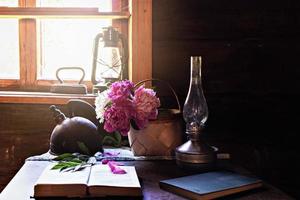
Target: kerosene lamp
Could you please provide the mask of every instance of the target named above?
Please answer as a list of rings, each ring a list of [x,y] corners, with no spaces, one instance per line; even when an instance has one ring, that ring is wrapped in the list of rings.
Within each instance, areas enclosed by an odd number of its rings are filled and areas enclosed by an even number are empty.
[[[93,88],[94,92],[100,91],[106,89],[108,84],[116,81],[125,78],[127,66],[128,52],[127,41],[125,37],[114,28],[112,26],[103,28],[102,32],[96,35],[94,43],[92,75],[91,79],[93,84]]]
[[[207,170],[213,167],[215,163],[216,159],[216,154],[217,148],[213,147],[209,145],[204,141],[202,136],[204,127],[208,117],[208,109],[204,94],[203,94],[201,78],[201,56],[191,56],[191,65],[190,82],[188,94],[186,98],[183,110],[183,116],[186,123],[186,133],[189,139],[187,142],[176,148],[175,155],[176,153],[176,161],[178,165],[185,168],[194,169]]]

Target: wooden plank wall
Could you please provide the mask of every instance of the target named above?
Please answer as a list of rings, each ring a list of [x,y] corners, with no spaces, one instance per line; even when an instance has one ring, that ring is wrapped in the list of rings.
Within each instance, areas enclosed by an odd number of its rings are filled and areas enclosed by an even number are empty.
[[[252,147],[251,151],[239,157],[246,166],[268,180],[300,198],[294,174],[300,167],[294,162],[299,156],[296,152],[299,120],[300,84],[300,62],[299,58],[300,48],[300,2],[296,0],[268,0],[264,1],[256,0],[247,1],[233,0],[153,0],[153,77],[169,81],[175,88],[183,104],[188,90],[191,55],[201,55],[203,59],[202,75],[203,85],[209,108],[209,115],[206,130],[206,137],[223,138],[228,142]],[[245,151],[241,149],[235,153]]]
[[[55,125],[52,115],[49,110],[49,105],[19,104],[0,104],[0,192],[24,163],[24,160],[30,156],[41,154],[47,152],[49,148],[49,141],[51,133]],[[65,109],[61,107],[63,111]]]

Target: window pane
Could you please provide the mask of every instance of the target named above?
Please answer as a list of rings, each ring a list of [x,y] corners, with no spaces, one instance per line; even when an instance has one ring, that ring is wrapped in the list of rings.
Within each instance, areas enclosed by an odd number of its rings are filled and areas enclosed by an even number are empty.
[[[0,75],[0,79],[19,79],[19,51],[18,20],[16,19],[0,19],[0,71],[1,71]]]
[[[37,2],[37,6],[44,7],[96,7],[100,9],[98,10],[104,12],[108,12],[112,11],[112,0],[38,0]]]
[[[93,45],[95,36],[101,31],[103,27],[111,26],[112,21],[108,19],[44,19],[39,21],[40,53],[40,63],[38,71],[38,79],[48,79],[52,80],[56,79],[56,70],[61,67],[83,67],[86,73],[85,80],[90,80],[91,76],[93,56]],[[100,7],[106,11],[111,11],[111,0],[39,0],[37,5],[48,7]],[[62,73],[62,79],[69,80],[75,79],[76,80],[80,78],[80,72],[77,74],[70,70],[71,73]]]
[[[17,7],[18,5],[18,0],[0,0],[0,6]]]
[[[56,79],[55,73],[58,68],[63,67],[80,67],[84,68],[86,73],[85,80],[90,80],[92,67],[93,51],[93,44],[95,36],[100,32],[102,28],[110,25],[112,20],[86,19],[62,19],[58,20],[50,19],[45,19],[40,22],[41,32],[40,36],[41,40],[41,62],[38,75],[38,79]],[[74,79],[74,73],[69,73],[68,75],[63,77],[65,79]]]

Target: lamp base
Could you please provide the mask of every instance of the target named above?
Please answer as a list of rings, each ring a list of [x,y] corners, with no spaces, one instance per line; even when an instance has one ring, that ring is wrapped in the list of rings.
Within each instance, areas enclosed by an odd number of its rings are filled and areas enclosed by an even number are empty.
[[[176,157],[176,162],[180,167],[193,170],[197,170],[206,171],[211,169],[214,168],[216,161],[216,152],[219,150],[215,147],[212,147],[203,142],[201,142],[198,140],[190,140],[185,143],[177,148],[176,149],[175,153]]]

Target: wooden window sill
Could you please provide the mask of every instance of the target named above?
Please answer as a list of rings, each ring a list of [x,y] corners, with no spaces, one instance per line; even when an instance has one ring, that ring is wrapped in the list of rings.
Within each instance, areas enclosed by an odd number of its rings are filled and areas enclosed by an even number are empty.
[[[39,18],[89,18],[112,19],[129,19],[130,15],[130,13],[125,11],[121,12],[100,12],[99,13],[98,8],[64,8],[42,7],[33,7],[35,8],[27,7],[0,7],[0,18],[12,18],[27,19],[34,18],[32,19]]]
[[[9,91],[0,91],[0,103],[11,103],[32,104],[52,104],[61,105],[65,104],[71,99],[80,99],[86,101],[92,105],[94,105],[95,98],[95,94],[64,94],[45,92],[29,92]]]

